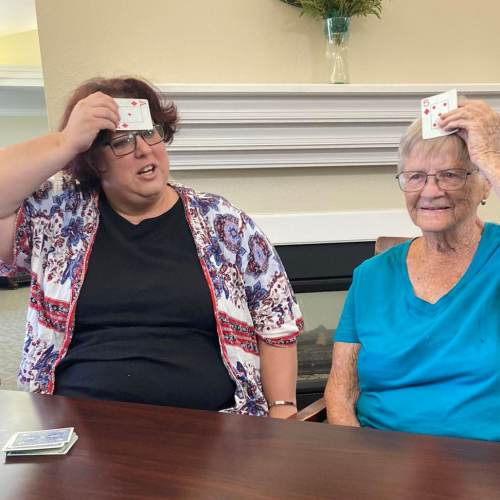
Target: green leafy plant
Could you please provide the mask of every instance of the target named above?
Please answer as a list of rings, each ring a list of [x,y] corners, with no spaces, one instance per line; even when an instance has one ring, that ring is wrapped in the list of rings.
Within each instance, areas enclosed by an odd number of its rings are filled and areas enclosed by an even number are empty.
[[[315,18],[346,17],[375,15],[380,20],[382,9],[382,0],[280,0],[285,3],[302,9],[302,13]]]

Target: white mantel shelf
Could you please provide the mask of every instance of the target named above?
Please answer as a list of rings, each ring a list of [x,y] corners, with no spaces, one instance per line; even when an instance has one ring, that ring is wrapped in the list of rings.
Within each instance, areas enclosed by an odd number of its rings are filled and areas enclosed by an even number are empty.
[[[177,104],[182,126],[169,147],[172,170],[192,170],[355,166],[394,166],[397,162],[397,149],[400,136],[412,120],[418,115],[420,99],[452,88],[469,97],[486,100],[500,113],[500,84],[359,84],[337,85],[314,84],[156,84],[160,91]],[[276,244],[292,244],[372,240],[380,234],[414,236],[419,233],[404,210],[384,211],[253,215],[256,221]],[[0,116],[46,116],[42,73],[39,68],[0,68]]]
[[[402,133],[419,112],[420,99],[453,88],[458,88],[459,92],[474,99],[484,99],[500,112],[500,84],[360,84],[338,85],[311,84],[159,84],[160,91],[177,104],[181,119],[181,129],[169,149],[174,170],[238,169],[348,166],[394,166],[397,162],[397,149]]]
[[[156,84],[162,93],[177,104],[182,125],[169,149],[173,170],[194,170],[356,166],[394,166],[397,162],[397,148],[401,134],[418,114],[420,99],[451,88],[458,88],[459,92],[472,98],[485,99],[500,113],[500,84],[353,84],[341,85],[319,84]],[[0,116],[46,116],[42,73],[40,68],[0,67]]]

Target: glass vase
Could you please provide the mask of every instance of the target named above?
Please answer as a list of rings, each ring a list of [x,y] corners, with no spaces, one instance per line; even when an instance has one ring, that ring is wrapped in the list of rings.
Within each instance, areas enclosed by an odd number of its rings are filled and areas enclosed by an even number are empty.
[[[337,84],[344,84],[350,81],[348,65],[348,45],[350,17],[330,17],[324,19],[324,28],[326,39],[326,55],[329,67],[330,79],[330,83]]]

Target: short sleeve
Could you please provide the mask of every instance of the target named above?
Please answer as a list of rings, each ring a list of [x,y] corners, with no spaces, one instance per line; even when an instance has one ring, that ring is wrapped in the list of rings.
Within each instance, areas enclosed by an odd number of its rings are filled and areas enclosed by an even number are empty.
[[[13,261],[8,263],[0,261],[0,276],[14,276],[17,274],[31,271],[31,267],[33,248],[35,244],[39,247],[43,239],[45,230],[47,225],[50,221],[52,213],[51,211],[53,187],[54,185],[52,181],[48,180],[34,193],[24,201],[17,213],[15,227]]]
[[[5,262],[0,259],[0,276],[7,276],[12,277],[21,272],[29,272],[30,268],[32,244],[31,206],[29,198],[23,202],[17,213],[15,227],[13,260],[10,262]]]
[[[264,234],[249,217],[243,214],[244,223],[246,227],[242,242],[245,248],[245,257],[242,263],[245,291],[250,313],[252,317],[256,333],[263,341],[271,345],[282,346],[294,344],[297,336],[303,329],[303,319],[285,270],[278,253]]]
[[[356,328],[356,322],[355,313],[356,309],[355,304],[355,297],[359,279],[358,276],[359,273],[357,269],[354,272],[353,281],[347,295],[343,310],[336,330],[333,336],[335,341],[353,343],[359,343],[359,340]]]

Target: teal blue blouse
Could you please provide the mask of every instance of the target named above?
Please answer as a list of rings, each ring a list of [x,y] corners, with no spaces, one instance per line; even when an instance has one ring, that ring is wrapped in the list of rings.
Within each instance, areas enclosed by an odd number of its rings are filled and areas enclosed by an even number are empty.
[[[357,415],[361,425],[382,429],[500,441],[500,224],[486,223],[475,257],[458,283],[434,305],[415,296],[407,271],[406,259],[410,242],[406,242],[364,262],[355,270],[354,277],[335,336],[337,342],[361,343],[358,359],[358,370],[360,394],[357,404]]]

